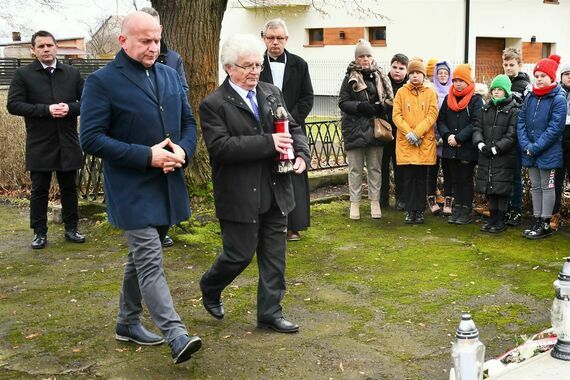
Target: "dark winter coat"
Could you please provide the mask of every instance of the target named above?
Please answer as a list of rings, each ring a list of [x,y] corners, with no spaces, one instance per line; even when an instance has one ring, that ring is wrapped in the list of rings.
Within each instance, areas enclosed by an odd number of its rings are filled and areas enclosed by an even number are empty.
[[[285,50],[286,60],[282,89],[281,89],[286,106],[296,123],[300,125],[304,131],[305,120],[309,114],[313,107],[314,100],[312,84],[308,68],[308,64],[300,57]],[[260,75],[260,81],[273,84],[273,78],[267,54],[264,54],[264,69]]]
[[[475,191],[491,195],[509,195],[512,189],[516,156],[514,147],[517,143],[516,131],[517,119],[519,110],[514,99],[510,97],[496,106],[491,100],[483,106],[480,119],[474,124],[473,144],[477,150],[479,143],[483,143],[490,148],[495,147],[498,154],[490,158],[479,152]]]
[[[567,111],[566,120],[565,124],[566,124],[563,136],[563,146],[565,151],[570,151],[570,88],[567,88],[564,86],[561,87],[566,91]]]
[[[36,60],[30,64],[18,69],[14,75],[8,92],[7,107],[9,113],[24,117],[26,129],[26,169],[30,171],[71,171],[81,168],[83,160],[77,132],[77,118],[80,112],[80,102],[84,82],[78,70],[73,67],[57,61],[55,69],[51,75],[45,70],[40,61]],[[69,107],[69,113],[63,118],[53,118],[49,110],[49,105],[65,102]]]
[[[378,100],[378,94],[376,88],[375,80],[369,80],[370,74],[363,74],[365,84],[366,88],[360,91],[355,90],[349,81],[349,74],[347,74],[343,80],[339,94],[339,106],[342,112],[341,121],[341,125],[345,149],[348,150],[373,146],[383,146],[385,143],[374,138],[374,117],[369,116],[361,113],[357,110],[359,104],[364,102],[373,103]],[[384,111],[383,117],[387,117]]]
[[[532,92],[526,97],[518,117],[517,130],[519,142],[522,153],[522,158],[521,162],[524,167],[535,167],[541,169],[551,169],[563,167],[562,137],[565,126],[567,111],[566,93],[558,84],[551,92],[539,98]],[[532,155],[525,154],[528,150]]]
[[[103,159],[106,204],[110,222],[119,228],[127,230],[158,226],[174,225],[189,218],[190,214],[189,199],[183,169],[165,174],[161,168],[150,167],[151,147],[168,137],[185,151],[187,165],[195,151],[197,140],[195,121],[178,75],[175,70],[165,65],[157,64],[147,70],[121,50],[112,62],[89,76],[86,82],[81,108],[81,144],[86,152]],[[156,92],[152,91],[148,83],[147,71],[152,72],[156,80]]]
[[[525,98],[532,89],[529,76],[524,71],[520,71],[515,77],[511,79],[511,91],[513,99],[514,99],[519,107],[521,106]]]
[[[161,38],[160,53],[156,61],[160,63],[164,64],[176,70],[178,74],[185,92],[188,93],[189,87],[187,82],[183,65],[183,61],[180,55],[175,51],[168,48],[163,38],[162,40]]]
[[[437,126],[439,133],[443,140],[443,144],[442,157],[448,159],[455,159],[463,161],[467,161],[476,162],[478,157],[478,151],[473,145],[472,138],[474,125],[479,121],[483,104],[481,95],[476,93],[472,97],[467,107],[460,111],[456,112],[450,109],[447,102],[448,96],[446,96],[438,115]],[[455,135],[455,139],[462,146],[456,147],[449,146],[447,139],[451,134]]]
[[[277,154],[272,137],[274,120],[272,114],[272,108],[283,101],[280,90],[276,86],[260,81],[255,89],[261,122],[257,121],[251,110],[238,93],[230,86],[229,77],[217,89],[202,101],[199,108],[203,137],[210,156],[216,214],[219,219],[243,223],[258,223],[259,211],[261,201],[262,177],[264,166],[271,165]],[[287,214],[294,208],[295,203],[290,175],[271,173],[271,184],[275,202],[283,214]],[[310,156],[306,139],[299,125],[290,122],[290,131],[296,156],[302,157],[309,168]]]
[[[396,82],[391,76],[389,72],[387,75],[389,79],[391,84],[394,97],[395,98],[399,89],[405,85],[409,80],[407,73],[405,77],[401,82]],[[395,139],[397,134],[397,127],[393,121],[392,117],[393,111],[393,106],[388,104],[386,108],[386,117],[387,121],[391,124],[392,128],[392,133]],[[395,140],[393,141],[395,144]]]

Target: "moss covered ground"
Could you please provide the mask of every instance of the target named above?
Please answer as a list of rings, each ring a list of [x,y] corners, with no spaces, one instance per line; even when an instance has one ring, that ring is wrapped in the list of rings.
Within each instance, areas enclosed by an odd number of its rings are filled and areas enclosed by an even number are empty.
[[[392,209],[383,210],[383,219],[371,220],[363,207],[363,219],[354,222],[347,218],[348,201],[312,206],[312,225],[300,241],[288,244],[287,293],[283,303],[285,316],[301,324],[301,333],[291,335],[271,333],[255,329],[257,272],[255,262],[223,293],[227,317],[221,321],[213,320],[201,307],[198,281],[220,250],[219,227],[211,214],[199,215],[173,232],[176,245],[165,250],[165,269],[177,310],[192,334],[201,335],[204,348],[187,363],[173,366],[167,346],[139,347],[114,341],[114,328],[120,282],[127,249],[122,234],[108,225],[102,214],[81,221],[80,229],[88,235],[88,242],[80,246],[64,242],[62,225],[50,224],[48,248],[36,252],[29,248],[28,208],[0,204],[0,379],[64,379],[79,378],[150,379],[443,379],[448,376],[450,343],[462,312],[472,312],[490,359],[522,341],[523,337],[549,327],[549,309],[553,293],[552,284],[570,247],[569,232],[563,227],[553,238],[532,242],[521,237],[521,228],[511,229],[498,236],[481,233],[478,224],[463,226],[448,225],[441,217],[428,216],[425,225],[405,226],[402,214]],[[154,328],[146,311],[143,319],[146,325]]]

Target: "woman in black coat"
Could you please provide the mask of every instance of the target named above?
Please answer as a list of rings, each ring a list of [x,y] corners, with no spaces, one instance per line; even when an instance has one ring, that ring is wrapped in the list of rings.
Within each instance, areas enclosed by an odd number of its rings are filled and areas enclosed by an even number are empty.
[[[391,105],[393,101],[393,92],[388,78],[382,71],[372,56],[372,49],[370,43],[361,39],[355,47],[355,60],[350,63],[339,93],[339,106],[342,112],[341,125],[349,172],[348,179],[351,205],[350,210],[350,219],[360,219],[359,205],[361,200],[364,165],[367,169],[368,197],[371,203],[371,218],[381,218],[380,202],[381,164],[384,143],[374,138],[374,117],[386,118],[387,103]]]
[[[517,142],[517,134],[516,130],[518,114],[517,105],[511,94],[511,80],[504,74],[496,77],[491,84],[491,100],[482,107],[481,118],[474,124],[473,145],[479,150],[478,169],[477,169],[475,190],[480,193],[486,194],[490,212],[490,219],[480,227],[483,232],[497,233],[504,231],[506,227],[504,218],[509,198],[512,191],[516,156],[514,148]]]

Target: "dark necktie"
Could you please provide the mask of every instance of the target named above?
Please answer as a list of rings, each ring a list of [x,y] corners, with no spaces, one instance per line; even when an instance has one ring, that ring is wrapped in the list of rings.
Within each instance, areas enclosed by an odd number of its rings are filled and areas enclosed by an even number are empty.
[[[248,98],[255,117],[258,121],[260,120],[259,111],[258,107],[253,98],[255,97],[255,92],[250,90],[249,92],[248,90],[247,98]]]
[[[53,73],[54,69],[54,67],[49,66],[44,69],[48,72],[48,74],[52,75],[51,74]]]

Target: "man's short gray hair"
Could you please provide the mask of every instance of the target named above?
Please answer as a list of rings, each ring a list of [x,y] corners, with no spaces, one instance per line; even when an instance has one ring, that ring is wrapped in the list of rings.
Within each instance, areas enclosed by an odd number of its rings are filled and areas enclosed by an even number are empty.
[[[157,10],[151,7],[145,7],[139,10],[142,12],[144,12],[158,19],[159,21],[160,17],[159,14]]]
[[[286,24],[284,20],[280,18],[275,18],[277,19],[273,19],[266,22],[263,28],[263,35],[264,33],[264,36],[268,29],[271,29],[282,28],[285,34],[285,36],[288,36],[288,30]]]
[[[255,55],[259,57],[260,62],[262,62],[265,49],[264,45],[256,35],[246,34],[237,34],[226,40],[222,47],[221,56],[222,65],[235,65],[239,56],[248,55]]]

